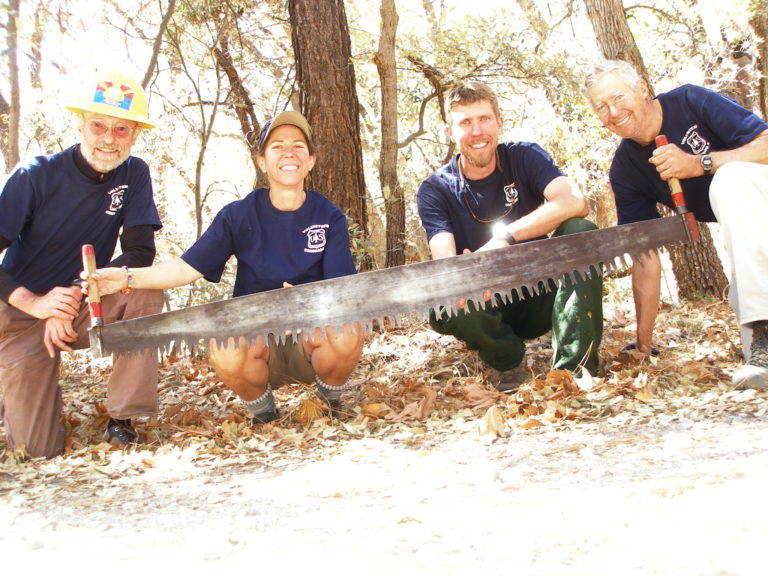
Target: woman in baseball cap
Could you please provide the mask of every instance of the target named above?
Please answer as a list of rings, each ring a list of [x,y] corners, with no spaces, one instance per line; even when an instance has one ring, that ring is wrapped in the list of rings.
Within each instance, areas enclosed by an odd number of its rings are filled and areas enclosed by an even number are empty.
[[[101,293],[108,294],[127,288],[170,288],[184,285],[203,277],[212,282],[219,282],[229,258],[234,255],[238,261],[233,297],[268,291],[357,273],[350,248],[345,214],[319,192],[305,189],[305,180],[315,164],[316,155],[308,122],[299,112],[286,111],[266,122],[259,137],[257,161],[259,169],[268,176],[269,187],[253,190],[249,195],[224,207],[200,239],[179,258],[150,267],[132,270],[100,269],[94,275]],[[250,342],[241,336],[238,342],[209,341],[210,360],[224,384],[239,395],[251,415],[251,424],[269,423],[280,418],[271,387],[291,383],[314,383],[318,395],[332,415],[341,415],[341,395],[350,385],[349,378],[361,355],[364,337],[362,327],[345,325],[340,331],[318,326],[294,340],[282,334],[259,337]],[[296,325],[294,334],[303,326]]]

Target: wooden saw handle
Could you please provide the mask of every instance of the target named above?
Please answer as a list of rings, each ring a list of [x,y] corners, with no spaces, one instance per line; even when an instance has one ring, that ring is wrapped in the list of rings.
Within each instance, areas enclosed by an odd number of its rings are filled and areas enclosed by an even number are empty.
[[[90,244],[86,244],[82,246],[82,253],[83,269],[87,276],[88,292],[87,296],[88,300],[92,327],[103,326],[103,318],[101,302],[97,282],[90,277],[97,269],[96,264],[94,247]]]
[[[684,215],[689,227],[691,238],[694,242],[698,241],[698,229],[696,223],[694,214],[687,209],[685,198],[679,179],[672,177],[667,180],[669,187],[673,204],[679,214]],[[667,145],[668,141],[665,135],[658,135],[655,139],[655,143],[657,147]]]

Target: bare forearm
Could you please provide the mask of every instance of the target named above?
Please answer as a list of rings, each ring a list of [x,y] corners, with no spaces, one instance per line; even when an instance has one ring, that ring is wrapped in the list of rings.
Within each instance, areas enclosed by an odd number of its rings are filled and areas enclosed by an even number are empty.
[[[45,294],[40,295],[33,292],[24,287],[19,287],[9,295],[8,304],[34,317],[41,319],[54,318],[69,320],[77,316],[82,295],[78,287],[72,286],[70,287],[55,287]]]
[[[169,289],[188,284],[202,277],[202,274],[178,257],[149,267],[130,269],[131,289]],[[105,268],[97,270],[92,277],[97,281],[99,294],[112,294],[128,288],[129,271],[122,268]]]
[[[457,255],[457,251],[454,234],[447,232],[441,232],[436,234],[430,239],[429,244],[431,255],[433,260],[455,256]]]
[[[37,294],[34,293],[22,286],[20,286],[11,293],[8,298],[8,304],[26,313],[30,314],[35,302],[39,298]]]
[[[566,177],[560,176],[551,181],[543,192],[546,202],[527,215],[514,221],[507,226],[508,230],[517,242],[536,238],[551,233],[563,222],[573,217],[586,217],[590,211],[586,200],[576,187],[571,184]]]
[[[508,227],[508,231],[518,242],[540,237],[552,233],[563,221],[576,217],[585,217],[588,213],[588,208],[584,199],[579,197],[574,197],[555,202],[547,202],[529,214],[511,223]]]
[[[133,278],[133,287],[137,289],[170,289],[188,284],[202,277],[203,275],[180,258],[176,258],[172,260],[165,261],[153,266],[134,269],[132,270]]]
[[[713,152],[710,155],[713,161],[713,171],[717,171],[719,167],[729,162],[740,161],[768,164],[768,130],[759,135],[749,143],[737,149]]]
[[[644,254],[642,258],[635,261],[632,270],[632,282],[637,321],[637,347],[641,352],[650,353],[653,339],[653,332],[660,299],[660,283],[661,267],[658,254],[652,252],[648,254]]]

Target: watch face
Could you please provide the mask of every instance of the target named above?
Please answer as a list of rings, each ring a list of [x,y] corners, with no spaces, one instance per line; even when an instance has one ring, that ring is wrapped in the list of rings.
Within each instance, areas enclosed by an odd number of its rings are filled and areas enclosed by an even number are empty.
[[[711,171],[713,163],[711,158],[708,154],[704,154],[701,158],[701,164],[705,172],[705,173],[709,173]]]

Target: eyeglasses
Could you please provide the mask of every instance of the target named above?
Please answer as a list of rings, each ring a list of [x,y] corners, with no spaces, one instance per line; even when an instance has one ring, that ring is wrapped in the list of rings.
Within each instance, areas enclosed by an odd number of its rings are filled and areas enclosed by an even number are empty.
[[[115,140],[124,140],[130,138],[134,131],[135,127],[124,124],[117,123],[110,126],[103,122],[102,121],[93,119],[86,122],[89,132],[93,135],[99,137],[107,133],[110,129]]]

